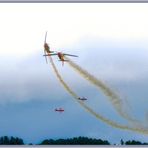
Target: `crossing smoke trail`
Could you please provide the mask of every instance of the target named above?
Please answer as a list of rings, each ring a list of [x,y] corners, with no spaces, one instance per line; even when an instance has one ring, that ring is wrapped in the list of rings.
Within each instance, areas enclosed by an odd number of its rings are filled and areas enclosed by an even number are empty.
[[[118,113],[124,118],[133,123],[134,123],[135,126],[139,125],[139,121],[135,119],[132,118],[127,111],[123,108],[124,106],[123,102],[122,101],[116,93],[114,92],[101,81],[96,78],[92,75],[87,72],[87,71],[83,69],[79,66],[70,60],[69,58],[65,57],[65,58],[68,62],[68,63],[70,66],[71,67],[75,70],[83,77],[94,85],[98,87],[99,89],[103,91],[106,96],[108,96],[109,100],[112,104]]]
[[[97,113],[92,109],[82,102],[83,101],[78,100],[79,96],[74,92],[70,89],[70,88],[65,82],[62,78],[55,66],[53,61],[51,57],[49,57],[51,64],[56,75],[58,79],[63,86],[73,97],[81,106],[85,108],[85,110],[92,114],[93,115],[98,119],[99,119],[107,124],[108,124],[114,127],[126,130],[129,130],[137,132],[144,134],[148,134],[148,130],[143,128],[133,128],[126,125],[121,125],[115,122],[103,117],[103,116]]]

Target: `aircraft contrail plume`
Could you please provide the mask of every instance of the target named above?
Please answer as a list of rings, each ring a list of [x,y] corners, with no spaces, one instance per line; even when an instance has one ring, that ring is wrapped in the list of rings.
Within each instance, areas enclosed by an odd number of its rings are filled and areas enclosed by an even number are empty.
[[[53,62],[53,61],[51,57],[49,57],[51,64],[57,77],[66,90],[75,98],[77,99],[78,97],[69,87],[64,81],[60,75],[54,63]]]
[[[74,92],[71,89],[65,82],[62,78],[55,66],[51,57],[49,57],[51,64],[58,79],[63,86],[73,97],[78,103],[80,103],[81,106],[85,108],[85,110],[92,114],[93,115],[98,119],[99,119],[107,124],[108,124],[114,127],[126,130],[129,130],[145,134],[148,134],[148,130],[147,129],[139,128],[133,128],[125,125],[121,125],[115,122],[103,117],[103,116],[97,113],[92,109],[82,102],[83,101],[78,100],[79,96]]]
[[[114,92],[107,86],[103,82],[99,80],[94,76],[89,73],[85,70],[83,69],[79,66],[70,60],[69,58],[65,57],[66,60],[68,60],[68,64],[82,76],[87,80],[104,92],[105,95],[108,96],[109,100],[112,104],[118,113],[124,118],[133,123],[135,122],[139,123],[139,121],[136,121],[138,120],[132,118],[123,107],[123,103],[119,96]]]

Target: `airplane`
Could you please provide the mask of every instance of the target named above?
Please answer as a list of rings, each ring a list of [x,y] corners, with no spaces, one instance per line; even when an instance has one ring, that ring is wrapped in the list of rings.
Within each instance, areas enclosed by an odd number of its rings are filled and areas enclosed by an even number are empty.
[[[64,112],[64,109],[61,108],[57,109],[56,107],[55,112],[61,112],[59,113]]]
[[[45,35],[44,46],[44,54],[48,55],[49,57],[51,53],[54,53],[54,51],[51,51],[49,46],[46,41],[47,35],[47,31]],[[46,62],[47,64],[47,57],[45,55]]]
[[[46,42],[47,35],[47,31],[45,35],[44,46],[44,55],[42,56],[45,56],[46,61],[47,64],[47,57],[46,56],[52,56],[57,55],[59,59],[59,61],[62,61],[62,65],[64,65],[64,61],[69,61],[64,59],[65,54],[67,56],[79,57],[77,55],[73,55],[60,52],[53,53],[56,51],[51,51],[49,46]]]
[[[84,97],[80,98],[80,97],[77,99],[84,101],[88,100],[87,99],[87,98]]]
[[[64,65],[64,62],[67,61],[69,60],[67,60],[63,57],[68,56],[79,57],[77,55],[73,55],[65,53],[59,52],[56,53],[55,53],[48,55],[49,54],[42,55],[45,56],[52,56],[57,55],[59,59],[59,61],[62,61],[62,65]]]

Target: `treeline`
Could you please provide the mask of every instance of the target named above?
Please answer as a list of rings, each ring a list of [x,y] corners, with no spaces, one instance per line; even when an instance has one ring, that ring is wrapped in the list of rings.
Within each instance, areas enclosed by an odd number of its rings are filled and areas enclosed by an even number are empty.
[[[65,139],[56,139],[58,140],[49,139],[43,140],[41,143],[37,144],[33,144],[36,145],[148,145],[148,143],[144,143],[137,141],[134,140],[124,141],[121,139],[119,144],[112,144],[110,143],[106,140],[97,139],[84,137],[79,136],[81,137],[77,137]],[[0,137],[0,145],[31,145],[31,143],[29,144],[24,144],[23,139],[17,137],[13,137],[3,136],[4,137]]]
[[[52,140],[54,139],[44,140],[43,143],[42,141],[40,145],[110,145],[110,143],[108,141],[99,139],[95,139],[84,137],[76,137],[74,138],[64,139]]]
[[[124,142],[121,138],[120,144],[123,145],[148,145],[148,143],[144,143],[137,141],[134,140],[130,141],[131,140]]]
[[[4,136],[2,137],[0,137],[0,145],[24,145],[24,143],[22,139],[21,138],[10,136],[12,137]]]

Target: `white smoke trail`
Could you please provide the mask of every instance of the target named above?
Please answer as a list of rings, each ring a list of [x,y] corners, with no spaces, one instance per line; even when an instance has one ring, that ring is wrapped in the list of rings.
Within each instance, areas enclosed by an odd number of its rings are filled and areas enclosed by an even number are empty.
[[[49,57],[51,64],[58,79],[63,86],[72,96],[83,108],[84,106],[84,109],[90,113],[98,119],[99,119],[107,124],[117,128],[120,128],[121,129],[134,131],[139,133],[148,134],[148,129],[140,128],[133,128],[126,125],[121,125],[115,122],[108,119],[97,113],[92,109],[85,104],[80,100],[78,100],[79,96],[74,92],[70,89],[70,88],[65,82],[62,78],[55,66],[51,57]]]
[[[66,60],[68,60],[68,63],[70,66],[71,67],[78,72],[81,76],[87,80],[92,84],[96,86],[98,86],[96,87],[100,89],[99,90],[103,91],[106,96],[108,96],[109,101],[110,101],[118,113],[124,118],[133,123],[138,123],[135,125],[139,124],[139,121],[130,116],[130,115],[124,107],[125,107],[122,101],[119,96],[104,83],[96,78],[96,77],[90,74],[90,73],[83,69],[78,65],[73,62],[69,58],[65,57]]]

